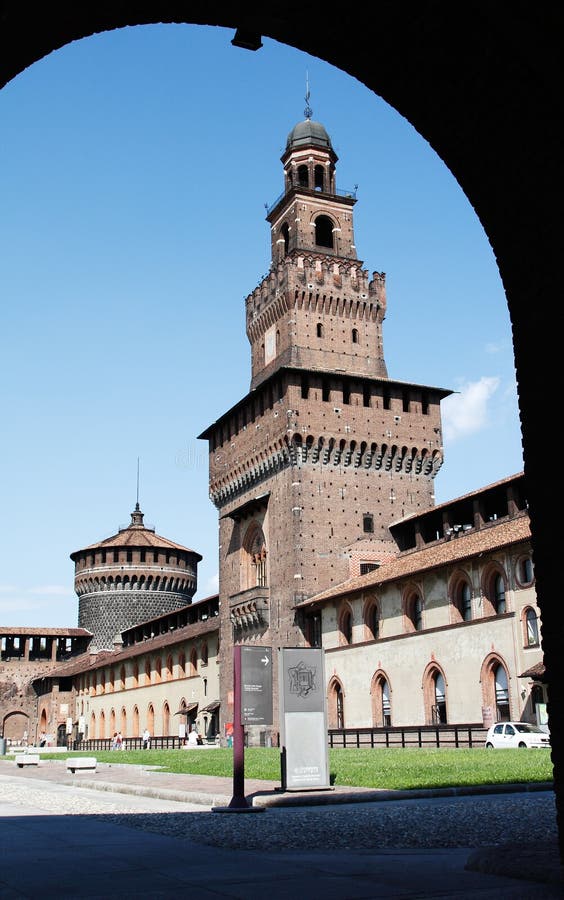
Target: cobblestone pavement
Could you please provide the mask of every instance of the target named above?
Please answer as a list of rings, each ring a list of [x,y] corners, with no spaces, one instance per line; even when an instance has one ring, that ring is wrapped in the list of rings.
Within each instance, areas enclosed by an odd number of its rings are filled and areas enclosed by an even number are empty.
[[[172,779],[162,779],[159,773],[130,773],[129,784],[124,773],[121,793],[118,773],[113,772],[114,784],[107,783],[108,772],[100,772],[99,790],[90,788],[91,781],[71,780],[62,767],[19,771],[5,764],[0,766],[0,816],[11,807],[10,815],[43,814],[85,817],[223,850],[265,851],[270,854],[307,851],[353,851],[357,853],[457,849],[476,850],[475,870],[554,883],[561,873],[558,861],[555,800],[552,791],[528,791],[507,793],[356,802],[331,802],[321,806],[269,807],[251,814],[218,815],[213,809],[218,796],[200,794],[197,803],[187,799],[173,799]],[[157,795],[134,794],[134,780],[143,781],[141,791],[155,790]]]

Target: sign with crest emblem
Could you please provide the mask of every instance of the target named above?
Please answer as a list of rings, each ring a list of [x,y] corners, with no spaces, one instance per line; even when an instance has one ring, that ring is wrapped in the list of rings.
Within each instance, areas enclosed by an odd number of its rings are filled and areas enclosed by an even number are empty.
[[[317,790],[330,788],[329,772],[324,660],[324,650],[316,648],[281,648],[279,660],[280,705],[280,733],[282,753],[282,787],[286,790]]]

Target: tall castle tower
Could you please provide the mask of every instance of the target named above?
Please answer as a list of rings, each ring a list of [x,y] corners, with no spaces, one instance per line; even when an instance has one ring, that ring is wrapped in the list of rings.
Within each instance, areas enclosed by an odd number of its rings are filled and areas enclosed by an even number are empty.
[[[376,271],[370,278],[356,252],[353,223],[354,192],[339,190],[336,184],[336,155],[324,126],[312,120],[308,107],[305,119],[290,131],[282,159],[285,189],[266,214],[271,228],[271,272],[246,299],[247,334],[251,347],[251,391],[199,437],[209,440],[210,495],[219,512],[220,619],[222,656],[222,717],[226,721],[232,713],[227,704],[231,683],[230,651],[233,643],[250,642],[276,647],[320,644],[319,619],[298,617],[294,604],[377,564],[397,551],[388,529],[391,522],[434,506],[433,480],[443,461],[440,402],[451,391],[388,379],[384,357],[382,327],[386,309],[385,274]]]

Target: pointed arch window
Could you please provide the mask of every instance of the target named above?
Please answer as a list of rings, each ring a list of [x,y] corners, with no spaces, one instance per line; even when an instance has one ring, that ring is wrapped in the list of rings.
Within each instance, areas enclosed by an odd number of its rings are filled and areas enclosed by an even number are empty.
[[[342,645],[348,645],[352,644],[353,636],[353,621],[351,608],[347,606],[342,611],[339,620],[340,641]]]
[[[325,189],[325,170],[324,166],[320,165],[316,165],[314,169],[314,186],[315,190],[323,192]]]
[[[364,619],[366,639],[369,640],[377,640],[380,635],[380,621],[378,603],[373,600],[366,605]]]
[[[354,328],[353,328],[351,333],[352,339],[352,343],[357,344],[359,343],[359,333],[358,329]]]
[[[321,215],[316,218],[314,223],[315,233],[315,245],[333,249],[334,245],[333,222],[326,215]]]
[[[319,339],[323,337],[323,327],[322,323],[318,322],[316,326],[316,335]]]

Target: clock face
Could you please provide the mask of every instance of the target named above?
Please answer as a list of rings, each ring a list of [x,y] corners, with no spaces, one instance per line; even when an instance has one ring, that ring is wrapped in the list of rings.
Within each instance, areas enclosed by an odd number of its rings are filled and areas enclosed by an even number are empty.
[[[265,364],[267,364],[276,356],[276,341],[275,326],[272,326],[265,334],[264,348],[265,356]]]

